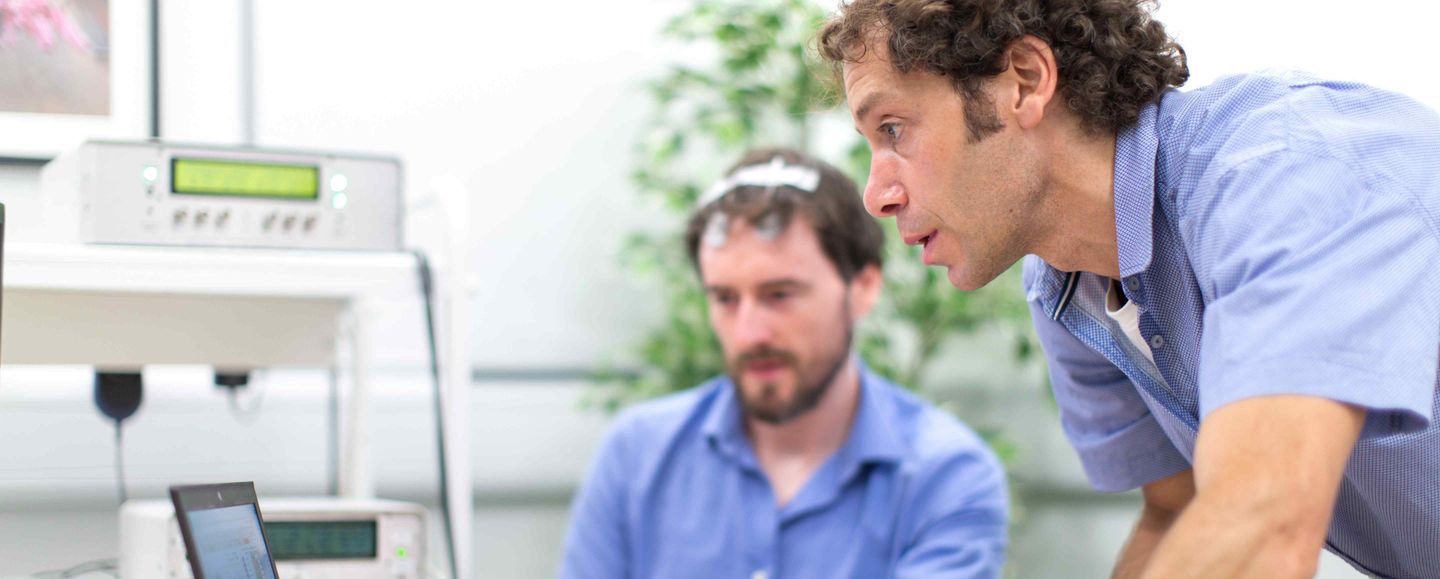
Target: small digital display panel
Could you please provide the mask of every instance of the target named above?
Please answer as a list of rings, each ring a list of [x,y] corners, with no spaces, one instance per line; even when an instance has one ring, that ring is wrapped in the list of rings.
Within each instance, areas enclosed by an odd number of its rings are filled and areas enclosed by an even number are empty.
[[[377,555],[377,523],[373,521],[330,521],[326,522],[265,522],[264,526],[274,560],[279,561],[349,559],[374,559]]]
[[[317,200],[319,195],[320,168],[313,165],[265,163],[175,157],[171,163],[171,191],[178,194],[248,197],[274,199]]]

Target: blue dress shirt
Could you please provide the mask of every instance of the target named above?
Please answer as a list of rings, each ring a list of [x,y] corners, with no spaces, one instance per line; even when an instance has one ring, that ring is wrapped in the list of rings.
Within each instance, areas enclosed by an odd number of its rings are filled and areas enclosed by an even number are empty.
[[[1326,547],[1368,574],[1389,577],[1440,577],[1440,427],[1437,423],[1437,355],[1440,351],[1440,117],[1403,96],[1352,83],[1324,81],[1304,74],[1278,72],[1229,77],[1201,90],[1167,93],[1117,136],[1114,191],[1121,288],[1139,310],[1139,329],[1155,361],[1151,363],[1105,313],[1108,279],[1058,271],[1034,256],[1027,258],[1025,283],[1037,329],[1048,358],[1062,422],[1095,487],[1109,492],[1133,488],[1190,469],[1200,422],[1218,407],[1251,397],[1284,394],[1316,396],[1366,408],[1365,429],[1344,472]]]
[[[721,377],[697,388],[627,409],[602,444],[588,479],[575,499],[561,578],[701,578],[758,579],[926,577],[1000,577],[1007,533],[1007,491],[1002,467],[981,439],[955,419],[867,371],[862,371],[860,400],[848,439],[785,506],[779,507],[747,438],[731,381]]]

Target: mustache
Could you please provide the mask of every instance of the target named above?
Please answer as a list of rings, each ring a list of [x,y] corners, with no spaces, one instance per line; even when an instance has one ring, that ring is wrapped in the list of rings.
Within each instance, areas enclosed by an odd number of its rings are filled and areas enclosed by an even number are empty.
[[[785,350],[768,346],[760,346],[737,355],[734,360],[733,365],[738,368],[742,368],[753,362],[772,362],[777,361],[792,366],[797,363],[797,357],[792,353]]]

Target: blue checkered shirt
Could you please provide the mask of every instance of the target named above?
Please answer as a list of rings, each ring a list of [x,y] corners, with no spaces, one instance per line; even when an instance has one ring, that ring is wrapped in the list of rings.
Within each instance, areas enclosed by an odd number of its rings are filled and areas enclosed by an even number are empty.
[[[1291,394],[1318,396],[1367,409],[1364,430],[1344,473],[1326,547],[1364,572],[1383,577],[1440,577],[1440,426],[1434,421],[1437,411],[1437,355],[1440,351],[1440,117],[1407,97],[1358,84],[1329,81],[1298,73],[1277,72],[1228,77],[1200,90],[1169,92],[1117,136],[1114,191],[1121,288],[1139,310],[1139,326],[1153,364],[1106,313],[1107,278],[1058,271],[1033,255],[1025,263],[1025,288],[1048,361],[1064,427],[1095,487],[1106,492],[1131,489],[1190,469],[1200,423],[1219,406],[1257,396]]]
[[[790,501],[780,507],[747,435],[733,381],[723,376],[699,387],[629,408],[615,422],[574,502],[559,579],[683,578],[687,579],[784,578],[788,579],[879,578],[997,579],[1002,576],[1008,517],[1006,478],[999,461],[978,435],[953,417],[862,368],[859,401],[847,441],[810,478]]]

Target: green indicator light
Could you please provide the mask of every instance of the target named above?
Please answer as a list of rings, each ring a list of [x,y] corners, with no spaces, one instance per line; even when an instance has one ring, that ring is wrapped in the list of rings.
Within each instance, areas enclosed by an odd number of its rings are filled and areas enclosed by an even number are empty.
[[[399,558],[405,558],[408,556],[408,552],[406,548],[401,547],[396,549],[396,556]]]
[[[348,195],[342,192],[337,192],[332,195],[332,205],[335,209],[340,210],[344,209],[348,204]]]

